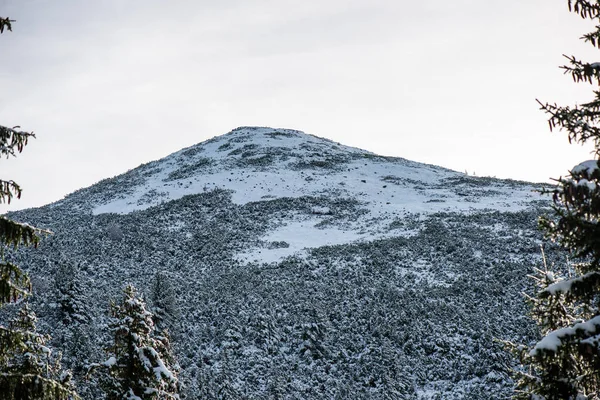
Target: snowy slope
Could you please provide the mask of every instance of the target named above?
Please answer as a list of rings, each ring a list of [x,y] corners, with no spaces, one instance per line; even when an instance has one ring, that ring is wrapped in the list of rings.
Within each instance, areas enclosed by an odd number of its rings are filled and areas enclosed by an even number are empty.
[[[184,196],[220,189],[231,191],[233,203],[239,204],[283,198],[307,196],[357,200],[365,211],[357,219],[342,224],[330,223],[328,227],[314,228],[325,220],[332,219],[327,208],[315,209],[311,219],[301,215],[270,231],[264,240],[286,242],[289,247],[270,249],[256,247],[239,253],[240,260],[271,262],[293,254],[300,254],[304,249],[402,235],[410,235],[412,231],[389,230],[390,223],[407,214],[430,214],[438,212],[472,212],[480,210],[520,211],[541,200],[541,196],[532,185],[517,182],[474,177],[439,167],[409,161],[404,159],[378,156],[372,153],[293,130],[252,127],[241,127],[229,133],[177,152],[157,161],[147,164],[120,177],[120,193],[109,199],[92,202],[92,213],[96,215],[107,213],[127,214],[178,199]],[[124,179],[132,175],[138,175],[133,179]]]
[[[242,127],[229,133],[180,151],[151,164],[150,172],[145,174],[145,180],[128,189],[132,192],[123,197],[95,207],[92,213],[128,213],[185,196],[217,188],[232,190],[234,202],[240,204],[272,198],[327,195],[356,198],[366,203],[373,217],[407,211],[414,212],[464,211],[488,208],[506,211],[522,210],[532,201],[541,199],[532,186],[508,184],[498,180],[484,189],[495,190],[492,197],[484,190],[460,191],[456,184],[466,175],[439,167],[417,163],[398,158],[381,157],[366,151],[346,146],[294,130],[250,127]]]

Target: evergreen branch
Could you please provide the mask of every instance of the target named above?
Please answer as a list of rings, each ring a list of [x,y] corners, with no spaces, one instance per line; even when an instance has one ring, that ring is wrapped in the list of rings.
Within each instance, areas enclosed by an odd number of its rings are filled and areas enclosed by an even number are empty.
[[[551,131],[558,127],[561,130],[567,130],[569,143],[577,142],[583,144],[592,139],[597,145],[600,140],[600,128],[594,125],[600,121],[600,99],[593,102],[588,103],[572,108],[568,106],[560,107],[555,104],[543,103],[538,100],[536,100],[543,111],[550,115],[548,122]]]
[[[568,0],[568,7],[570,12],[574,12],[580,15],[584,19],[597,19],[600,15],[600,4],[596,3],[592,3],[586,0]]]
[[[7,262],[5,262],[0,264],[0,304],[11,302],[16,302],[19,298],[26,297],[31,291],[31,285],[29,277],[15,265]]]
[[[593,83],[593,77],[600,85],[600,63],[596,62],[592,63],[586,63],[582,61],[576,59],[575,56],[568,56],[563,54],[563,56],[569,60],[570,65],[564,65],[559,68],[563,69],[565,74],[571,74],[574,82],[587,82],[591,84]]]
[[[6,181],[0,179],[0,203],[6,203],[10,204],[12,198],[16,196],[19,200],[20,196],[21,198],[22,190],[20,187],[15,181],[11,180]]]
[[[33,132],[18,131],[19,125],[11,128],[0,125],[0,155],[4,155],[8,158],[10,156],[15,156],[15,151],[20,153],[23,149],[28,143],[28,138],[35,138]]]
[[[12,31],[12,27],[11,23],[16,21],[8,18],[4,18],[0,17],[0,34],[3,33],[5,28],[9,31]]]
[[[600,26],[596,26],[596,31],[585,34],[580,38],[584,40],[584,42],[587,42],[591,44],[595,47],[600,47]]]
[[[24,332],[2,326],[0,324],[0,343],[2,346],[2,354],[5,356],[12,352],[19,352],[23,351],[27,347],[25,343],[25,336]],[[7,365],[4,365],[2,372],[7,372]]]
[[[20,243],[25,246],[34,245],[35,248],[39,242],[39,238],[37,234],[41,232],[47,232],[31,226],[27,224],[20,223],[10,220],[3,216],[0,216],[0,240],[7,246],[12,246],[16,249]]]
[[[41,399],[66,400],[79,400],[80,398],[72,389],[58,381],[38,374],[4,373],[0,373],[0,393],[2,393],[2,398],[7,400],[30,399],[38,398]]]

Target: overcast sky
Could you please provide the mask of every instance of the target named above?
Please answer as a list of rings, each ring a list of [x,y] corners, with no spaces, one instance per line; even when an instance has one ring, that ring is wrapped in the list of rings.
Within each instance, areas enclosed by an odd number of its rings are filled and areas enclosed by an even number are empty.
[[[34,131],[38,136],[17,159],[2,160],[2,179],[14,179],[24,187],[23,198],[0,210],[37,206],[60,199],[69,193],[240,126],[253,125],[296,129],[385,155],[397,156],[477,174],[542,182],[565,173],[580,161],[590,158],[590,149],[568,144],[565,133],[549,133],[545,116],[538,108],[535,98],[567,105],[592,99],[592,86],[573,83],[558,67],[565,61],[560,54],[572,54],[591,62],[600,60],[596,50],[577,39],[591,29],[590,23],[567,11],[567,0],[422,0],[418,1],[396,0],[209,0],[0,0],[0,15],[14,19],[13,31],[0,36],[0,124]]]

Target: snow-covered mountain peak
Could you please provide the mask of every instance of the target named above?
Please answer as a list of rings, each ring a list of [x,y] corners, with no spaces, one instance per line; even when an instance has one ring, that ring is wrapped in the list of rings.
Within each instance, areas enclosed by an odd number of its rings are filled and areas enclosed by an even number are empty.
[[[290,159],[297,160],[309,157],[344,156],[349,157],[353,154],[371,154],[367,151],[342,145],[324,138],[320,138],[300,131],[288,129],[278,129],[263,127],[239,127],[224,135],[215,137],[211,139],[180,151],[174,154],[181,159],[198,155],[202,157],[209,157],[215,160],[228,160],[244,158],[253,159],[264,155],[279,156],[279,161],[286,161]]]
[[[367,151],[347,146],[295,130],[260,127],[240,127],[228,133],[181,150],[162,159],[145,164],[122,175],[107,180],[71,195],[66,201],[84,197],[84,208],[90,208],[94,214],[109,213],[125,214],[157,205],[189,195],[220,189],[229,191],[233,202],[237,204],[287,197],[295,198],[305,196],[354,199],[365,204],[372,214],[419,213],[484,209],[517,210],[540,198],[531,185],[510,181],[472,177],[440,167],[413,162],[400,158],[379,156]]]

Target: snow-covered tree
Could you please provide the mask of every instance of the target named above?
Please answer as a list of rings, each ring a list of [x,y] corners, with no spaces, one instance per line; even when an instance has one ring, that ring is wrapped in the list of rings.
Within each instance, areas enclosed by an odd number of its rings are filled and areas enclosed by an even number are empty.
[[[37,319],[34,313],[25,302],[14,320],[10,322],[8,328],[0,327],[0,343],[2,350],[2,357],[0,361],[0,397],[7,400],[44,399],[70,399],[77,398],[72,385],[70,372],[62,370],[60,363],[60,356],[55,357],[46,345],[49,337],[36,332],[36,323]]]
[[[161,331],[166,329],[170,332],[174,332],[179,315],[179,309],[177,305],[176,294],[172,281],[166,273],[162,272],[156,272],[152,285],[151,290],[152,311],[154,315],[154,321],[157,329]]]
[[[54,286],[56,290],[58,307],[63,324],[70,325],[75,323],[82,324],[89,322],[89,312],[87,302],[86,293],[82,285],[81,277],[79,273],[79,269],[69,262],[61,262],[56,271],[54,277]]]
[[[35,332],[35,316],[26,305],[21,310],[18,318],[6,326],[0,325],[0,391],[3,399],[64,399],[77,397],[70,382],[68,374],[61,374],[59,365],[50,362],[50,351],[45,345],[47,338]],[[6,252],[11,248],[16,248],[20,245],[27,246],[32,245],[37,246],[39,240],[38,235],[41,231],[29,225],[13,221],[0,215],[0,241],[2,245],[0,251],[0,305],[11,302],[15,302],[31,293],[31,285],[28,276],[16,265],[5,259]],[[13,128],[0,126],[0,156],[10,157],[20,153],[34,135],[30,132],[21,131],[18,126]],[[14,197],[20,198],[22,190],[14,180],[0,180],[0,203],[10,203]],[[12,30],[12,20],[0,16],[0,34],[7,30]]]
[[[179,399],[179,382],[174,369],[174,360],[170,350],[169,337],[156,335],[152,315],[147,309],[143,298],[138,294],[133,286],[129,285],[123,291],[124,295],[122,302],[111,304],[111,315],[114,321],[110,324],[113,341],[108,350],[109,358],[101,364],[94,365],[95,368],[100,368],[102,384],[109,400],[142,399]]]
[[[591,141],[595,146],[595,159],[581,163],[572,169],[567,176],[557,180],[557,186],[553,193],[554,217],[540,220],[540,225],[548,237],[570,252],[574,263],[553,271],[545,265],[536,272],[537,294],[530,299],[533,305],[532,315],[539,325],[543,338],[532,346],[514,346],[513,350],[520,355],[521,365],[515,398],[521,399],[600,399],[600,168],[598,162],[600,154],[600,90],[595,88],[592,101],[573,106],[559,106],[555,104],[540,103],[544,111],[549,114],[550,129],[557,128],[567,131],[570,142],[586,143]],[[592,20],[596,26],[594,31],[584,35],[583,40],[600,49],[600,1],[568,0],[569,10],[578,14],[584,19]],[[567,55],[569,63],[561,68],[577,82],[588,83],[596,87],[600,85],[600,62],[588,63]]]
[[[322,359],[326,354],[326,350],[323,345],[324,333],[323,325],[319,322],[303,323],[300,328],[302,332],[301,336],[302,342],[299,349],[301,357],[302,356],[309,359]]]

